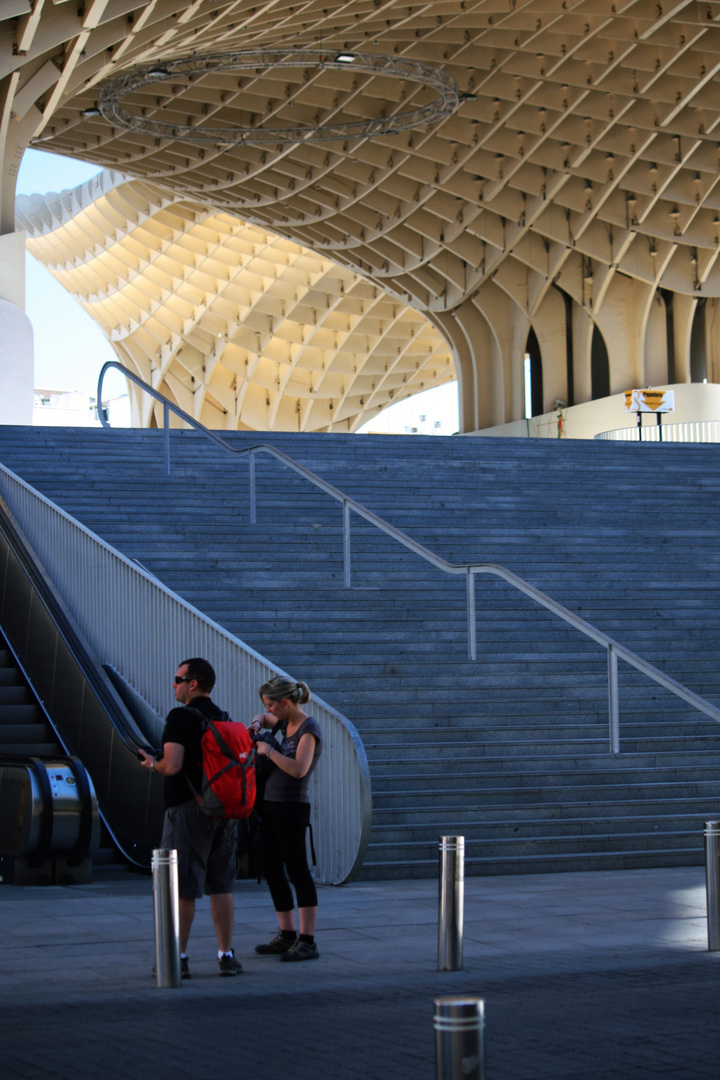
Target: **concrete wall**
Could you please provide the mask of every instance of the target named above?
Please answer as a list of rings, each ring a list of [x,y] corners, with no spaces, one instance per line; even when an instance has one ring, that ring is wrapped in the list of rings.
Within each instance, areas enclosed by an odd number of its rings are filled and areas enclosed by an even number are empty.
[[[33,392],[33,332],[30,320],[20,308],[8,301],[0,299],[0,370],[2,381],[2,392],[0,396],[0,424],[27,425],[32,424]]]
[[[2,380],[2,392],[0,396],[0,424],[32,424],[34,357],[32,324],[24,312],[25,296],[25,233],[20,231],[0,236],[0,376]]]
[[[601,432],[621,428],[635,428],[637,423],[636,414],[626,412],[624,393],[561,410],[564,437],[578,439],[591,439]],[[668,424],[712,420],[720,420],[720,384],[684,383],[652,387],[659,390],[673,390],[675,397],[675,412],[663,415],[663,422]],[[558,438],[558,414],[554,412],[474,432],[467,435],[480,436],[542,437]],[[643,417],[643,426],[656,426],[656,417],[646,413]]]

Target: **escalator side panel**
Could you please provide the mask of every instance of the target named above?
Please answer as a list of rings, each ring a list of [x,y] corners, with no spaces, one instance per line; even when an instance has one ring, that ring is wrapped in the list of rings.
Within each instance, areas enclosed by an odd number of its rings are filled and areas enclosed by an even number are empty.
[[[26,551],[20,556],[13,546],[20,542],[0,519],[0,622],[10,645],[21,664],[27,680],[43,706],[66,752],[80,758],[92,779],[101,812],[114,838],[127,857],[142,865],[149,865],[151,851],[159,840],[162,818],[162,788],[147,770],[140,769],[134,747],[127,733],[134,725],[104,671],[89,657],[80,639],[73,636],[72,629],[42,593],[42,580],[31,580],[31,573],[39,574]]]

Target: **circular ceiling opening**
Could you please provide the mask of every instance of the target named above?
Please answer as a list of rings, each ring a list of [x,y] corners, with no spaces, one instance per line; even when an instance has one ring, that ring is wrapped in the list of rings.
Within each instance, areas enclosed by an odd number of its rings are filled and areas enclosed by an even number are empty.
[[[156,139],[222,145],[253,143],[298,143],[363,138],[393,134],[431,124],[455,112],[460,100],[457,83],[450,75],[431,65],[403,58],[369,53],[312,49],[263,49],[162,61],[132,70],[105,85],[99,101],[100,111],[109,122]],[[401,80],[403,84],[394,101],[385,80]],[[247,78],[232,80],[227,77],[241,73]],[[130,97],[130,109],[120,103]],[[156,111],[169,119],[155,119]],[[170,83],[169,89],[156,85]]]

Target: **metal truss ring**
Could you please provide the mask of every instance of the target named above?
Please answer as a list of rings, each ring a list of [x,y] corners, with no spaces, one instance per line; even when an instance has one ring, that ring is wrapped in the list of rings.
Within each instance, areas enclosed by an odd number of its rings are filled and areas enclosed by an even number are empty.
[[[344,53],[338,50],[302,49],[277,49],[248,50],[157,62],[130,71],[106,84],[101,93],[99,104],[102,114],[109,122],[141,134],[163,139],[224,146],[247,143],[296,143],[351,139],[393,134],[431,124],[453,113],[460,101],[457,83],[449,74],[431,65],[404,58],[371,53]],[[313,66],[318,69],[329,68],[407,80],[437,91],[437,97],[429,104],[387,117],[352,122],[320,124],[305,127],[262,128],[258,127],[215,127],[168,123],[143,117],[120,106],[123,97],[148,85],[177,78],[255,69]]]

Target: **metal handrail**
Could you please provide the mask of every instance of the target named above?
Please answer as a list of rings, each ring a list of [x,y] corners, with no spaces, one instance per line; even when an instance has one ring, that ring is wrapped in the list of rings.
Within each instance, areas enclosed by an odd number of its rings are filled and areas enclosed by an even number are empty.
[[[343,512],[343,558],[345,587],[351,587],[351,551],[350,512],[353,512],[437,568],[449,574],[466,576],[469,660],[477,660],[475,585],[476,574],[487,574],[500,578],[606,649],[608,660],[609,753],[620,753],[618,677],[617,660],[621,659],[715,721],[720,723],[720,709],[601,631],[511,571],[497,564],[487,563],[456,564],[445,559],[410,537],[281,451],[268,444],[260,444],[250,447],[235,447],[206,427],[117,361],[107,361],[100,371],[97,396],[98,415],[104,427],[111,427],[102,412],[102,384],[105,373],[111,366],[121,371],[134,383],[164,405],[165,459],[168,476],[170,471],[169,438],[169,416],[171,411],[193,427],[232,453],[249,455],[250,521],[256,523],[254,458],[258,453],[266,453],[276,458],[341,504]]]

